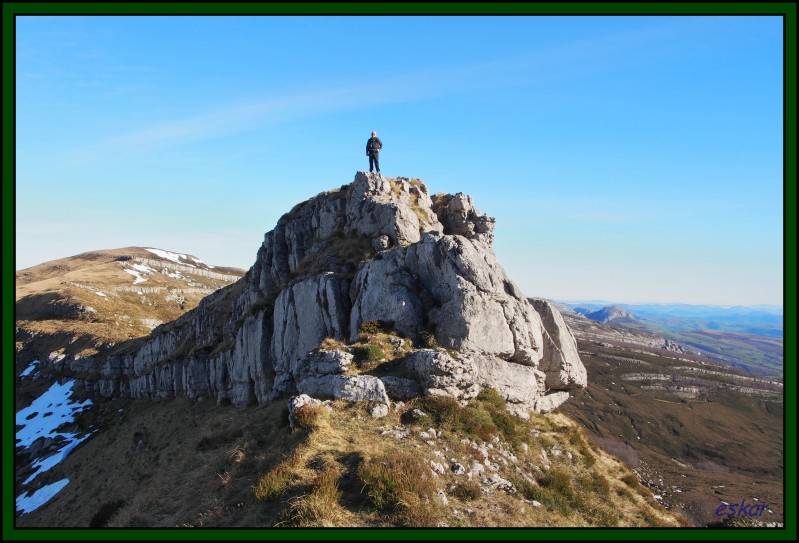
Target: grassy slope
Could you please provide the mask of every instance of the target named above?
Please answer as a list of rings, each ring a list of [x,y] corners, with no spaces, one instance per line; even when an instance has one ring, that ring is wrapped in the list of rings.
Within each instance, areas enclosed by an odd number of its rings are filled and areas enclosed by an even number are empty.
[[[17,521],[20,526],[328,526],[444,525],[451,526],[676,525],[679,520],[659,506],[625,466],[586,441],[581,430],[563,415],[536,416],[527,424],[500,412],[496,397],[486,396],[465,409],[452,402],[420,399],[393,410],[385,419],[371,419],[364,407],[335,402],[331,412],[322,407],[304,413],[302,427],[292,431],[287,425],[287,411],[282,400],[262,408],[232,409],[209,401],[129,402],[103,402],[82,424],[93,424],[102,430],[45,477],[50,481],[68,475],[72,480],[57,499]],[[490,461],[497,463],[499,475],[515,484],[517,492],[490,489],[448,469],[452,458],[466,466],[481,455],[462,439],[481,443],[487,438]],[[383,433],[385,429],[403,425],[412,432],[402,440]],[[418,434],[430,426],[442,432],[428,444]],[[430,416],[408,423],[408,413],[418,406]],[[430,460],[446,465],[444,475],[433,475]],[[516,461],[501,459],[500,449],[516,455]],[[548,451],[550,469],[544,469],[541,451]],[[474,418],[484,419],[482,426],[470,423]],[[448,504],[444,505],[438,491],[446,494]]]
[[[669,367],[691,365],[669,357],[630,351],[622,346],[606,347],[580,342],[581,355],[589,374],[589,388],[562,409],[592,433],[597,442],[642,474],[656,492],[681,511],[695,524],[705,524],[717,520],[712,513],[722,500],[732,503],[756,497],[770,504],[772,511],[764,520],[781,520],[783,508],[782,481],[784,465],[782,454],[782,402],[751,397],[731,391],[717,392],[691,400],[682,400],[667,392],[641,389],[640,383],[625,381],[620,377],[627,372],[646,372],[675,373]],[[649,366],[624,361],[614,356],[647,362]],[[712,381],[714,376],[701,376]]]
[[[91,355],[103,346],[146,335],[157,323],[172,321],[193,307],[205,296],[205,292],[183,292],[179,297],[163,292],[141,294],[114,290],[119,287],[164,287],[170,289],[204,288],[215,289],[227,285],[226,281],[184,273],[182,277],[173,277],[159,272],[149,275],[144,283],[133,285],[134,277],[123,270],[130,265],[130,261],[119,261],[119,257],[142,257],[158,260],[157,256],[141,248],[130,247],[118,249],[95,251],[45,263],[16,272],[16,313],[18,362],[23,365],[33,358],[47,357],[52,351],[70,354]],[[244,274],[240,269],[215,267],[212,271],[237,275]]]

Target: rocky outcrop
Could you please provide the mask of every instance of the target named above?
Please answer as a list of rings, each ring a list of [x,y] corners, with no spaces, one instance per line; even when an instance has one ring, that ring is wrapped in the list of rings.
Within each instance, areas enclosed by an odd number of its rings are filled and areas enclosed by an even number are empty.
[[[530,410],[549,411],[567,399],[569,391],[586,385],[586,376],[572,335],[555,307],[543,300],[528,301],[500,266],[492,250],[494,219],[480,212],[466,194],[430,196],[423,182],[406,178],[390,178],[358,172],[351,184],[319,195],[293,207],[265,237],[252,267],[241,280],[208,296],[196,308],[175,321],[156,328],[150,336],[119,346],[116,352],[99,359],[66,360],[60,370],[81,379],[87,390],[98,395],[161,399],[183,396],[191,398],[209,397],[236,405],[268,402],[276,398],[304,394],[310,398],[368,401],[387,407],[390,397],[403,401],[419,394],[444,394],[466,401],[488,386],[502,393],[512,410],[523,416]],[[430,349],[412,349],[402,362],[403,377],[362,375],[345,343],[357,339],[362,323],[376,321],[406,341],[437,346]],[[383,407],[376,407],[376,416],[388,411]]]
[[[587,386],[587,376],[585,368],[580,360],[575,337],[564,321],[560,313],[551,302],[543,299],[531,299],[531,303],[542,319],[545,330],[543,346],[543,357],[539,367],[546,375],[546,387],[553,390],[570,390]]]
[[[348,376],[340,375],[325,375],[302,379],[297,385],[298,391],[302,394],[307,394],[315,398],[344,400],[357,402],[362,401],[371,401],[388,404],[389,399],[382,381],[378,377],[367,375]]]

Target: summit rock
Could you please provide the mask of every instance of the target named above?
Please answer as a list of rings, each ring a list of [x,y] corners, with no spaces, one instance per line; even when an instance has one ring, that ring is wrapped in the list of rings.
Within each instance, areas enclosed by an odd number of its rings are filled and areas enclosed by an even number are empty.
[[[253,265],[242,279],[204,298],[195,309],[155,329],[149,336],[121,344],[114,352],[96,357],[65,360],[59,370],[78,378],[90,394],[139,398],[207,397],[236,405],[258,404],[303,393],[315,398],[388,403],[392,393],[406,399],[413,394],[440,394],[466,401],[485,387],[498,391],[517,415],[554,409],[569,397],[569,391],[586,386],[586,374],[573,336],[555,306],[544,300],[528,300],[500,266],[492,248],[495,220],[478,210],[468,194],[429,195],[426,185],[418,179],[387,177],[357,172],[353,182],[300,203],[279,219],[274,229],[266,233]],[[396,374],[381,376],[352,362],[352,344],[375,322],[406,350],[392,362]]]

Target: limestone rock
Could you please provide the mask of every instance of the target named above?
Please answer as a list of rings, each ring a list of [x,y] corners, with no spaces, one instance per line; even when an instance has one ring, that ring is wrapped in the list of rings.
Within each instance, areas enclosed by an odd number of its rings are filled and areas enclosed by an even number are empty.
[[[374,418],[382,418],[388,415],[389,410],[387,404],[381,403],[373,406],[370,410],[370,415]]]
[[[325,375],[304,378],[297,383],[298,392],[317,398],[343,400],[355,402],[364,401],[373,401],[388,404],[389,399],[382,381],[377,377],[365,375],[352,376],[332,375]]]
[[[542,299],[531,299],[532,305],[541,317],[545,330],[543,347],[543,357],[538,367],[546,374],[546,387],[552,390],[570,390],[587,386],[587,375],[586,370],[580,359],[575,338],[563,319],[557,308],[549,301]]]
[[[497,390],[507,401],[510,410],[519,415],[554,409],[568,398],[568,391],[586,385],[586,375],[573,337],[556,308],[544,300],[529,301],[501,267],[492,250],[494,220],[478,210],[469,196],[461,193],[431,198],[425,185],[418,180],[357,172],[353,182],[304,201],[282,216],[264,238],[252,267],[242,279],[207,296],[193,309],[176,320],[159,326],[149,335],[116,347],[114,354],[64,361],[51,369],[78,380],[89,394],[153,399],[208,398],[236,405],[263,404],[280,397],[305,394],[309,397],[377,402],[376,414],[381,414],[391,398],[404,401],[419,394],[451,396],[462,402],[472,399],[486,386]],[[403,362],[414,379],[351,374],[352,356],[345,350],[319,349],[323,339],[355,340],[362,322],[380,320],[401,337],[393,346],[403,352],[408,343],[434,337],[439,349],[412,349]]]
[[[404,401],[419,396],[421,392],[419,385],[415,380],[411,379],[393,376],[381,376],[380,379],[384,385],[390,399]]]
[[[569,399],[569,393],[564,391],[560,391],[541,396],[536,399],[534,408],[537,412],[546,413],[555,409]]]
[[[493,232],[495,224],[495,219],[479,212],[473,203],[471,196],[461,193],[453,195],[441,195],[436,197],[433,202],[433,209],[444,228],[444,233],[463,236],[472,239],[477,239],[487,244],[491,244],[493,240]]]
[[[300,380],[309,377],[339,374],[345,373],[353,361],[353,355],[347,351],[335,350],[329,350],[321,349],[315,349],[306,354],[297,366],[292,375],[296,379]]]
[[[534,368],[518,364],[509,363],[497,358],[474,353],[466,353],[454,358],[444,351],[428,349],[416,351],[407,357],[408,370],[414,371],[426,395],[446,395],[461,400],[468,400],[477,396],[483,387],[493,388],[503,396],[514,411],[522,415],[528,410],[535,408],[535,402],[540,393],[539,384],[542,375]]]
[[[300,363],[308,352],[315,348],[326,337],[345,338],[347,329],[347,317],[349,312],[348,281],[337,277],[331,273],[325,273],[292,284],[281,292],[275,303],[273,322],[274,328],[271,344],[271,355],[275,371],[280,377],[275,385],[278,390],[287,389],[290,376],[300,373]]]

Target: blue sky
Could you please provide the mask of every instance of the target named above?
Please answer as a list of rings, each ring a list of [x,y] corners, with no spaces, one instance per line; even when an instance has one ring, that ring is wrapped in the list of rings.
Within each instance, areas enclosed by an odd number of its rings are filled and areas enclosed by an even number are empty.
[[[495,250],[506,269],[528,295],[565,299],[732,304],[782,303],[782,22],[774,17],[23,17],[17,19],[16,268],[88,250],[138,245],[189,252],[209,262],[249,268],[265,232],[296,202],[352,180],[354,171],[368,167],[362,149],[371,129],[384,141],[383,173],[423,178],[433,192],[468,192],[482,210],[497,218]]]

